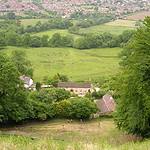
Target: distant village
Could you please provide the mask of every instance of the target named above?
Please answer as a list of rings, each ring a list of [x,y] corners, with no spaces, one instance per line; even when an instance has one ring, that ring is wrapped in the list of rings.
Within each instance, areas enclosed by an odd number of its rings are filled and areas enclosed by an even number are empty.
[[[92,12],[107,13],[112,14],[119,18],[123,17],[121,16],[126,16],[127,14],[142,11],[149,11],[150,9],[150,1],[148,0],[58,0],[10,0],[0,0],[0,15],[4,14],[8,12],[14,12],[20,14],[25,11],[32,11],[38,13],[43,13],[44,11],[55,12],[60,15],[66,18],[70,17],[73,14],[77,12],[82,12],[83,14],[94,13]]]

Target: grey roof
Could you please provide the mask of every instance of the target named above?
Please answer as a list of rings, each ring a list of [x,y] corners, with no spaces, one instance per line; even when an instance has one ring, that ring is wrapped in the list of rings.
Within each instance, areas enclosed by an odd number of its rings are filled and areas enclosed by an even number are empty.
[[[81,83],[67,82],[59,82],[58,85],[58,87],[63,88],[91,88],[91,84],[89,83]]]

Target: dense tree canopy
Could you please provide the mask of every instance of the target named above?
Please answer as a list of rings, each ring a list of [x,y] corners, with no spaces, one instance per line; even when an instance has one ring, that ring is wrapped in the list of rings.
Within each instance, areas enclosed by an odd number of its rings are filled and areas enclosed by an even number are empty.
[[[118,106],[116,116],[116,122],[119,128],[123,129],[129,133],[131,133],[143,136],[150,136],[150,82],[150,17],[147,17],[144,22],[144,26],[139,29],[138,30],[135,35],[135,36],[127,47],[122,57],[123,61],[121,62],[123,70],[123,71],[120,78],[118,83],[119,85],[118,89],[120,98],[119,98],[118,102]]]
[[[19,72],[17,68],[13,62],[12,63],[11,59],[4,55],[0,54],[0,122],[12,121],[17,121],[15,122],[22,120],[26,118],[28,114],[28,111],[26,111],[27,107],[27,94],[24,89],[23,86],[23,85],[19,78]]]

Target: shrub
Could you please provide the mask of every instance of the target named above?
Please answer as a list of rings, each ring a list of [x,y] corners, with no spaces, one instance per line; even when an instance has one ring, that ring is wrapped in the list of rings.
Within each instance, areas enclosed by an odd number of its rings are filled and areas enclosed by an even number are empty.
[[[69,116],[70,118],[79,119],[89,119],[92,114],[97,112],[97,108],[95,103],[90,100],[86,98],[74,98],[69,100],[71,103],[71,105],[69,109]]]

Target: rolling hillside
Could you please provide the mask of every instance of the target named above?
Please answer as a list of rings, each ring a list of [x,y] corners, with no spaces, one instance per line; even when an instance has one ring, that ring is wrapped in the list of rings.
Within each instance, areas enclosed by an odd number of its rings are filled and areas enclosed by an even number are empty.
[[[7,47],[4,51],[9,53],[13,50],[21,50],[26,51],[28,59],[31,61],[34,69],[34,80],[39,81],[40,81],[46,76],[52,76],[58,73],[66,74],[71,80],[79,81],[83,80],[87,80],[96,79],[100,77],[107,77],[114,74],[119,70],[119,66],[118,62],[119,62],[118,54],[120,53],[121,49],[119,48],[109,48],[99,49],[83,50],[79,50],[71,48],[27,48]]]

